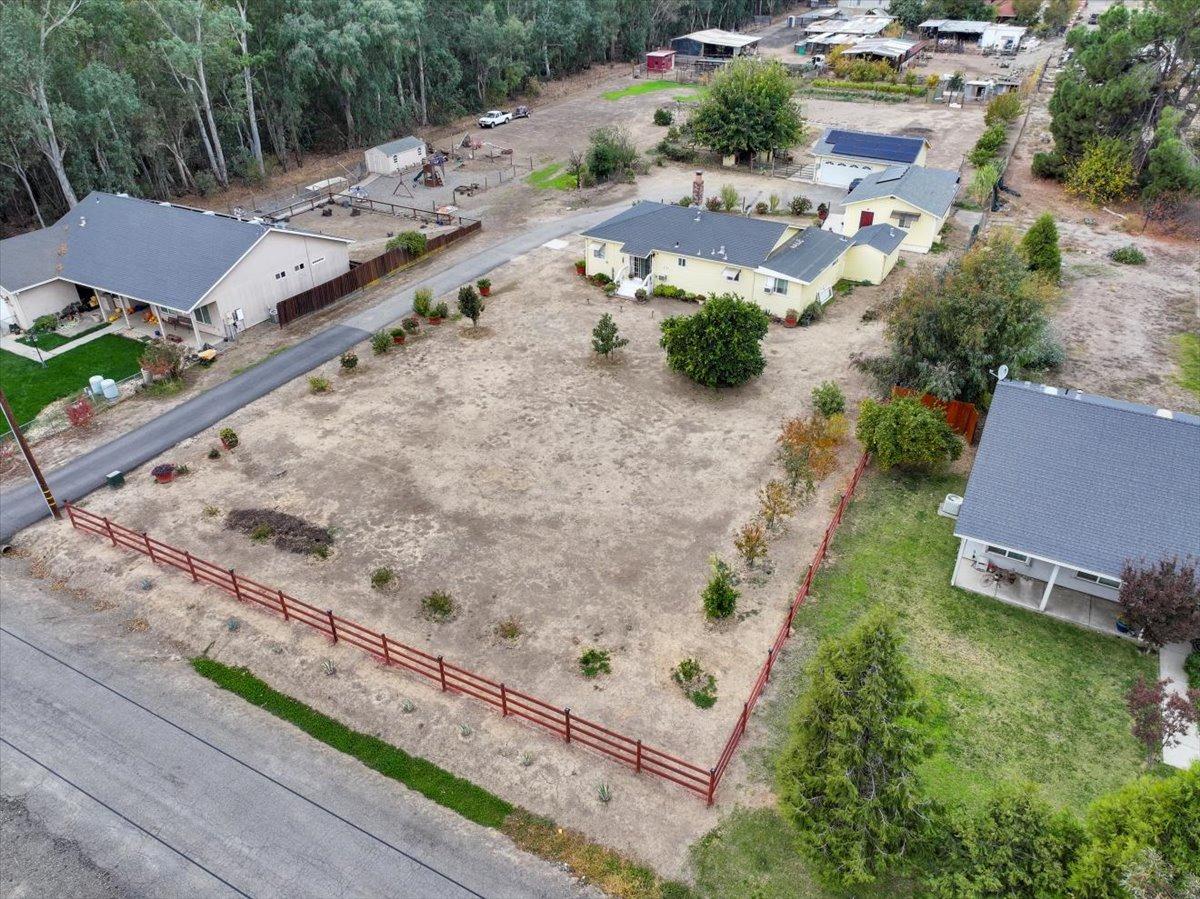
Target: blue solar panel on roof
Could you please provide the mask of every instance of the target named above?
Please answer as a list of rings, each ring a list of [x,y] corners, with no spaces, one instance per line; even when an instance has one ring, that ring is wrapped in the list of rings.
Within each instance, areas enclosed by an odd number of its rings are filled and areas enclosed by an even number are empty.
[[[924,142],[921,138],[905,137],[853,131],[831,130],[828,135],[827,142],[832,145],[836,154],[898,162],[914,163],[920,152]]]

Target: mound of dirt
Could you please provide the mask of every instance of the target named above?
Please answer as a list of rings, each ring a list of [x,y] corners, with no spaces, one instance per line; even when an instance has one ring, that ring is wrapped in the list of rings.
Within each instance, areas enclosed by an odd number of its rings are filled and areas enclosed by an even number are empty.
[[[299,554],[309,555],[332,544],[332,537],[326,528],[314,525],[297,516],[268,509],[241,509],[229,511],[224,522],[227,528],[256,536],[270,537],[277,548]]]

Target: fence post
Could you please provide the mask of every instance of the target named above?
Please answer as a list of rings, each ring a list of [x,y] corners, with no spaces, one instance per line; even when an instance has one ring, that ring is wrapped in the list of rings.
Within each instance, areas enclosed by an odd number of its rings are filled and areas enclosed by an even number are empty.
[[[75,520],[73,505],[69,501],[64,503],[64,507],[67,513],[70,522],[73,528],[77,528]]]
[[[437,659],[439,671],[439,677],[442,691],[445,692],[447,689],[444,661],[444,657],[439,655]]]
[[[716,773],[715,768],[709,768],[709,780],[707,794],[707,806],[712,807],[716,785]]]
[[[564,708],[565,722],[565,739],[568,744],[571,742],[571,711],[569,707]]]
[[[386,634],[382,633],[380,635],[385,665],[390,665],[390,653]]]
[[[289,619],[289,615],[286,603],[286,597],[282,590],[277,590],[277,592],[284,621],[287,622]]]
[[[641,739],[636,740],[635,773],[640,773],[642,766],[642,743]]]
[[[238,583],[237,577],[233,568],[229,568],[228,572],[230,576],[235,596],[238,601],[242,601],[242,597],[240,591],[240,587]]]
[[[769,683],[773,660],[773,648],[768,648],[767,654],[768,656],[765,670],[766,672],[764,680],[764,685]]]
[[[142,535],[147,554],[152,562],[156,562],[157,561],[154,555],[152,546],[147,532],[143,532]]]
[[[338,641],[336,630],[336,626],[332,609],[327,609],[326,616],[327,614],[327,620],[330,628],[332,640],[335,645]]]
[[[185,550],[184,555],[188,566],[188,570],[194,582],[198,582],[198,577],[190,551]]]
[[[115,535],[111,525],[111,521],[105,516],[103,520],[109,537],[114,547],[118,545]]]
[[[500,687],[501,701],[502,717],[507,717],[507,696],[505,683],[501,682]]]

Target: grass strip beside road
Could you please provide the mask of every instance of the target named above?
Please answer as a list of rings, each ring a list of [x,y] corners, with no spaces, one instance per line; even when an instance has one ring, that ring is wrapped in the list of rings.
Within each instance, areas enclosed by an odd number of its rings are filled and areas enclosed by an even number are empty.
[[[628,899],[686,899],[692,894],[686,885],[661,880],[651,869],[630,862],[612,850],[589,841],[584,835],[532,814],[422,758],[410,754],[375,737],[357,731],[270,687],[246,668],[230,666],[203,656],[190,660],[197,673],[221,687],[302,730],[310,736],[478,824],[505,833],[519,848],[570,867],[576,874],[610,894]]]

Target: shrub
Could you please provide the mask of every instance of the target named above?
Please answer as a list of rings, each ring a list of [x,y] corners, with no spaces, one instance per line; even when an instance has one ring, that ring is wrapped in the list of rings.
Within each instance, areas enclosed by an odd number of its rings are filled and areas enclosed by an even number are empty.
[[[1062,154],[1056,151],[1034,153],[1031,164],[1031,171],[1036,177],[1048,179],[1059,180],[1064,177],[1067,166]]]
[[[791,497],[791,491],[781,482],[772,479],[759,491],[760,514],[767,529],[772,529],[779,520],[792,514],[795,510]]]
[[[1200,690],[1200,650],[1193,650],[1188,656],[1185,662],[1185,671],[1187,675],[1190,686]]]
[[[636,148],[626,132],[618,126],[606,126],[593,131],[590,136],[590,144],[586,158],[586,168],[590,175],[599,181],[619,180],[632,172],[637,162],[638,156]]]
[[[673,122],[673,115],[669,110],[662,108],[657,108],[653,114],[653,123],[658,126],[670,126]]]
[[[716,701],[716,678],[711,674],[707,673],[695,658],[685,658],[672,670],[672,678],[681,688],[686,696],[698,707],[704,709],[712,708]]]
[[[428,318],[433,304],[433,294],[431,290],[427,288],[420,288],[414,292],[413,306],[413,310],[415,314]]]
[[[373,352],[377,355],[384,354],[388,352],[393,342],[389,333],[385,330],[380,330],[373,333],[370,341]]]
[[[590,280],[599,286],[604,286],[612,282],[612,278],[606,274],[601,272],[592,275]]]
[[[444,319],[449,317],[449,308],[446,302],[442,301],[436,304],[431,310],[430,317],[435,318]]]
[[[458,614],[458,606],[451,594],[445,591],[438,590],[431,592],[421,600],[422,613],[426,619],[438,622],[446,622],[452,620]]]
[[[685,290],[666,283],[662,283],[655,285],[652,291],[652,296],[670,298],[684,298],[688,294]]]
[[[427,247],[427,236],[419,231],[408,230],[400,233],[388,240],[386,244],[386,250],[401,249],[415,257],[425,254]]]
[[[927,880],[931,896],[949,899],[1003,895],[1027,897],[1064,896],[1071,863],[1084,839],[1083,829],[1071,814],[1052,810],[1049,805],[1035,796],[1031,788],[1005,787],[989,798],[979,814],[959,810],[952,814],[944,836],[940,841],[938,863]]]
[[[727,565],[718,561],[713,566],[713,573],[701,596],[704,610],[707,617],[711,619],[723,619],[733,614],[740,594],[733,584],[733,576]]]
[[[596,353],[607,359],[617,350],[627,345],[629,341],[619,335],[619,330],[610,313],[604,313],[592,331],[592,347]]]
[[[1021,247],[1031,271],[1039,272],[1054,281],[1058,281],[1061,270],[1061,256],[1058,243],[1058,233],[1053,216],[1049,213],[1044,213],[1034,223],[1022,239]]]
[[[968,156],[969,161],[977,167],[983,165],[995,157],[997,153],[1004,143],[1006,138],[1006,130],[1003,124],[997,124],[986,128],[977,141],[973,149]]]
[[[395,573],[393,569],[389,567],[380,567],[373,570],[370,575],[370,584],[373,589],[381,590],[391,585],[395,580]]]
[[[1140,249],[1131,244],[1120,248],[1115,249],[1108,254],[1109,259],[1122,264],[1133,265],[1143,265],[1146,261],[1146,256]]]
[[[182,348],[176,345],[163,340],[154,340],[147,344],[139,361],[140,368],[149,372],[154,376],[160,378],[178,378],[181,373],[184,355]]]
[[[824,315],[824,306],[818,301],[813,301],[802,310],[798,319],[798,324],[802,327],[807,327],[822,319]]]
[[[756,202],[754,209],[757,215],[766,215],[769,210],[769,205],[763,201]]]
[[[402,327],[407,334],[411,335],[416,334],[419,330],[419,321],[413,315],[402,320]]]
[[[801,196],[793,197],[789,204],[789,210],[793,216],[804,216],[812,207],[812,202],[807,197]]]
[[[227,448],[231,449],[239,445],[240,439],[237,433],[231,427],[224,427],[218,431],[219,438]]]
[[[994,189],[1002,176],[1000,168],[995,162],[989,162],[980,166],[975,173],[967,191],[969,197],[981,206],[986,206],[992,203]]]
[[[710,196],[705,201],[705,206],[708,210],[714,212],[722,210],[722,202],[720,197],[714,196]]]
[[[330,382],[327,378],[320,376],[310,376],[308,380],[310,391],[315,394],[328,392],[331,388]]]
[[[1066,361],[1066,350],[1048,323],[1042,330],[1030,347],[1026,364],[1029,369],[1041,371],[1060,368]]]
[[[208,459],[213,460],[220,458],[221,454],[220,450],[215,447],[213,447],[208,450],[207,457]]]
[[[255,527],[250,531],[249,536],[252,541],[258,543],[264,543],[273,536],[273,532],[269,525],[261,524]]]
[[[722,209],[726,212],[730,212],[740,207],[741,203],[741,198],[736,189],[731,185],[726,184],[721,186],[719,193]]]
[[[879,606],[867,612],[849,634],[822,642],[808,670],[809,685],[792,718],[789,741],[777,764],[777,793],[783,814],[797,830],[801,843],[826,875],[848,887],[871,883],[899,861],[922,829],[926,806],[918,793],[917,768],[928,749],[922,730],[928,717],[902,649],[900,632],[889,613]]]
[[[645,302],[648,298],[648,292],[643,288],[637,288],[634,293],[635,300],[639,302]]]
[[[816,481],[824,478],[835,470],[837,463],[837,448],[845,438],[848,428],[845,416],[836,413],[828,417],[817,415],[806,418],[797,417],[785,421],[777,441],[780,446],[780,458],[786,474],[789,490],[795,495],[803,485],[803,493],[807,495],[813,491]]]
[[[610,652],[595,648],[589,648],[580,655],[578,662],[581,673],[585,678],[594,678],[602,674],[611,673]]]
[[[821,416],[828,418],[834,415],[844,413],[846,405],[845,397],[839,386],[834,381],[825,381],[812,390],[812,398],[815,409]]]
[[[985,115],[985,124],[989,126],[996,124],[1010,124],[1020,117],[1021,111],[1021,100],[1019,94],[1014,91],[995,96],[988,103]]]
[[[868,398],[861,403],[856,435],[858,439],[880,467],[885,469],[898,465],[903,467],[933,469],[959,458],[963,449],[962,442],[949,426],[942,411],[924,406],[919,400],[909,397],[898,397],[884,404]]]
[[[523,634],[523,626],[520,620],[516,616],[511,616],[496,625],[495,632],[498,637],[507,641],[512,641],[517,639]]]
[[[57,314],[47,314],[36,317],[33,322],[30,330],[35,333],[45,333],[58,331],[59,321]]]
[[[1135,631],[1140,632],[1142,639],[1156,646],[1200,639],[1200,584],[1197,580],[1197,566],[1195,560],[1173,557],[1151,562],[1128,560],[1122,570],[1118,601],[1125,619]]]
[[[343,369],[348,371],[356,368],[359,361],[357,354],[351,351],[347,351],[340,356],[340,364]]]
[[[66,414],[69,422],[72,427],[82,428],[90,425],[94,417],[95,411],[91,402],[86,397],[82,397],[66,406]]]
[[[689,195],[685,195],[679,200],[677,205],[686,208],[691,206],[692,202],[692,197]]]
[[[465,317],[471,320],[473,327],[477,327],[478,320],[486,308],[480,295],[475,288],[469,285],[465,285],[458,291],[458,311]]]
[[[766,363],[760,345],[769,328],[770,318],[760,307],[731,294],[712,297],[695,315],[668,317],[662,321],[660,345],[666,350],[668,364],[672,370],[685,374],[698,384],[709,387],[737,386],[761,375]]]
[[[1097,205],[1127,197],[1137,182],[1129,145],[1118,138],[1105,138],[1092,143],[1068,171],[1066,178],[1066,188],[1069,193],[1083,198]]]
[[[756,561],[766,556],[768,550],[766,532],[764,526],[756,520],[745,524],[736,534],[734,540],[735,548],[749,568],[753,568]]]

